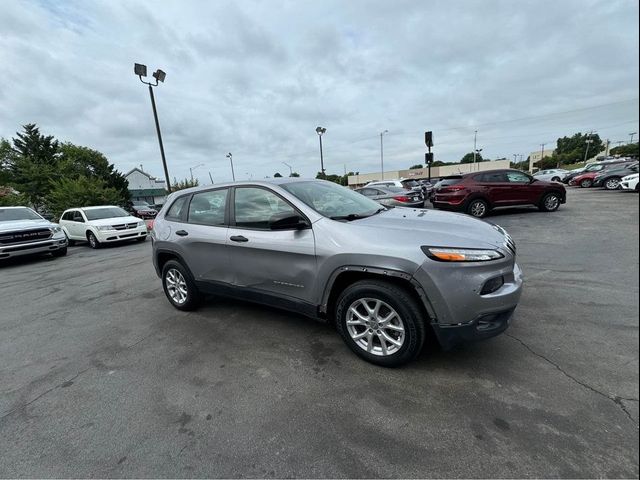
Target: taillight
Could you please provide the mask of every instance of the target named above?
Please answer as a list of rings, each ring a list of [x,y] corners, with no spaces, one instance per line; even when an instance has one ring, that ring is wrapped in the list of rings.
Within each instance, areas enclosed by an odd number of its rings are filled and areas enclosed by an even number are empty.
[[[406,196],[400,195],[402,196],[394,196],[393,198],[398,201],[403,202],[409,202],[410,200],[410,198]]]
[[[465,187],[461,185],[455,185],[451,186],[442,187],[439,192],[444,192],[446,193],[460,191],[465,189]]]

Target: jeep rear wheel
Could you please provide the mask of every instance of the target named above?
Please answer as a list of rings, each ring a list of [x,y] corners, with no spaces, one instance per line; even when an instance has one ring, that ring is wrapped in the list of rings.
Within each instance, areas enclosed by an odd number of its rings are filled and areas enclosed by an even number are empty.
[[[559,207],[561,202],[558,194],[554,193],[547,193],[542,199],[538,208],[543,211],[550,212],[556,211]]]
[[[614,177],[607,179],[604,185],[605,189],[608,190],[616,190],[621,187],[620,186],[620,181],[621,179],[617,177]]]
[[[426,327],[421,310],[415,299],[404,289],[388,282],[373,280],[364,280],[355,283],[346,288],[338,298],[336,309],[336,324],[338,331],[349,348],[360,357],[374,364],[389,367],[400,366],[414,359],[420,352],[424,343]]]
[[[592,186],[593,182],[591,179],[585,179],[580,182],[580,187],[583,188],[589,188]]]

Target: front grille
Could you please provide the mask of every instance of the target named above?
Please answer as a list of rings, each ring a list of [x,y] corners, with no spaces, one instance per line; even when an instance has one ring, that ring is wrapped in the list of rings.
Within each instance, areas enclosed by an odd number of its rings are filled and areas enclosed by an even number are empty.
[[[114,225],[112,226],[114,230],[123,230],[132,229],[137,227],[137,222],[135,223],[131,223]]]
[[[24,245],[13,247],[6,248],[2,251],[7,252],[14,252],[28,250],[34,248],[40,248],[53,246],[56,242],[45,242],[45,243],[26,245]]]
[[[21,243],[26,243],[40,241],[50,238],[52,235],[52,231],[48,228],[39,228],[41,229],[26,230],[4,233],[0,233],[0,245],[11,245]]]

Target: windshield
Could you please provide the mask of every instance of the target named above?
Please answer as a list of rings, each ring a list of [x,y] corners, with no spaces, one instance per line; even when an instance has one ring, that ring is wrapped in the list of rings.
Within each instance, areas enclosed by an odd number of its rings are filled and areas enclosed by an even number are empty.
[[[380,204],[356,192],[344,187],[331,182],[323,181],[310,181],[306,182],[298,182],[280,185],[283,188],[320,214],[324,216],[332,218],[339,217],[363,217],[373,215],[382,208]]]
[[[135,206],[143,206],[147,207],[150,205],[145,201],[134,201],[131,203]]]
[[[20,207],[18,208],[0,208],[0,222],[5,221],[30,220],[42,220],[43,218],[30,208],[24,207]]]
[[[94,220],[111,218],[126,217],[130,215],[124,210],[118,207],[102,207],[104,208],[88,209],[83,209],[83,211],[88,220]]]

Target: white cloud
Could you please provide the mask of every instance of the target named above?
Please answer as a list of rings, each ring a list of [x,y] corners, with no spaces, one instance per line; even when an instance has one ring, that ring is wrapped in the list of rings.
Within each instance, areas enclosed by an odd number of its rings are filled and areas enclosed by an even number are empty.
[[[379,131],[390,130],[385,139],[385,164],[389,169],[406,167],[423,159],[422,131],[434,130],[436,159],[456,161],[473,147],[473,130],[479,129],[479,146],[492,158],[533,151],[559,136],[592,129],[614,141],[628,138],[627,133],[638,129],[638,1],[550,1],[528,2],[490,1],[422,2],[418,1],[232,2],[185,2],[81,1],[60,3],[43,0],[39,2],[5,2],[0,20],[0,62],[5,66],[0,89],[0,136],[10,137],[26,122],[37,122],[46,134],[101,150],[123,171],[141,163],[156,176],[162,174],[148,93],[132,73],[134,61],[167,71],[167,81],[155,91],[171,176],[187,177],[189,167],[205,162],[199,178],[229,179],[230,174],[224,154],[233,152],[239,178],[249,172],[255,179],[285,170],[284,160],[304,175],[313,176],[319,167],[316,125],[327,127],[324,142],[327,171],[339,173],[342,169],[372,171],[379,167]]]

